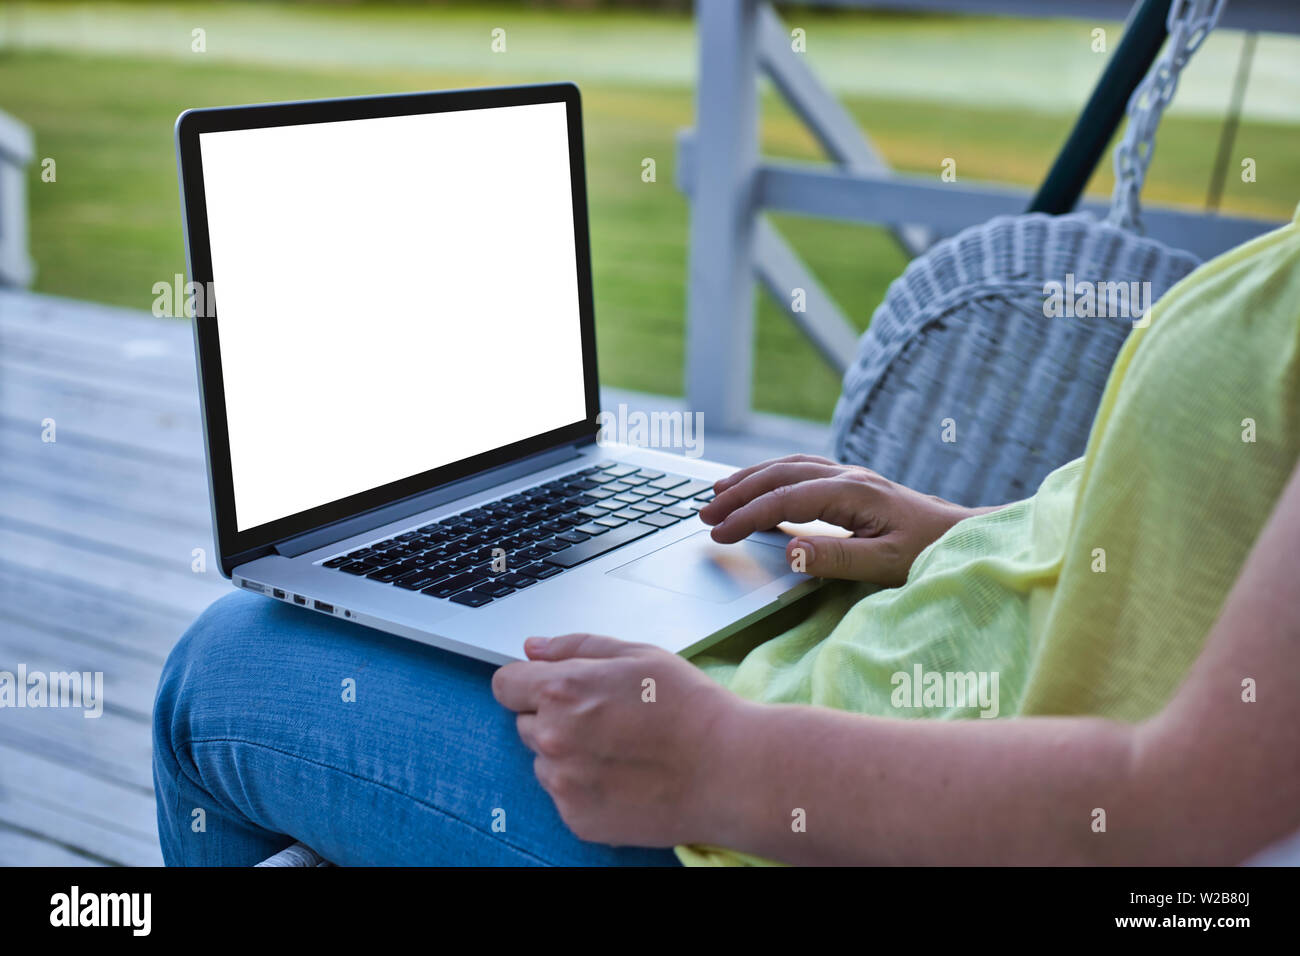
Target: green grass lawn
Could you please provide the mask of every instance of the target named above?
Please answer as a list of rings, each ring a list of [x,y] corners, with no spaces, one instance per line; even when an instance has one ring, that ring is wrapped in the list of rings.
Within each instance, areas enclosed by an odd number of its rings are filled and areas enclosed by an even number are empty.
[[[472,61],[448,70],[394,55],[397,65],[369,62],[313,67],[294,57],[286,64],[203,56],[160,56],[87,41],[85,49],[0,49],[0,106],[35,129],[38,156],[57,160],[57,183],[40,182],[38,165],[31,173],[32,254],[38,264],[37,290],[148,310],[154,283],[184,270],[172,137],[174,117],[186,107],[516,82],[564,76],[563,57],[552,58],[551,72],[504,76]],[[601,379],[606,384],[664,394],[682,394],[687,205],[673,183],[677,131],[693,122],[693,89],[659,73],[640,83],[628,75],[626,57],[641,55],[654,75],[655,57],[636,43],[647,15],[563,13],[575,44],[587,30],[619,65],[581,80],[584,100]],[[956,157],[960,177],[1035,185],[1041,177],[1073,120],[1068,111],[1038,112],[1019,106],[976,108],[965,102],[916,103],[892,97],[854,94],[845,101],[896,168],[936,175],[942,157]],[[782,216],[775,221],[860,328],[906,261],[889,236],[879,229]],[[826,420],[840,384],[776,306],[762,298],[757,317],[755,404],[763,410]],[[1296,125],[1248,120],[1239,133],[1237,153],[1257,158],[1260,180],[1247,186],[1230,174],[1224,209],[1282,219],[1289,217],[1300,192],[1300,158]],[[1216,119],[1173,115],[1163,126],[1146,197],[1195,207],[1203,203],[1220,124]],[[784,105],[768,94],[764,103],[764,144],[769,154],[816,158],[816,146]],[[644,156],[657,162],[657,183],[644,183],[640,175]],[[1095,194],[1110,189],[1108,165],[1091,186]],[[290,8],[275,13],[291,27],[300,11]],[[673,30],[689,34],[689,20],[667,19]],[[374,11],[378,19],[414,15],[408,11]]]

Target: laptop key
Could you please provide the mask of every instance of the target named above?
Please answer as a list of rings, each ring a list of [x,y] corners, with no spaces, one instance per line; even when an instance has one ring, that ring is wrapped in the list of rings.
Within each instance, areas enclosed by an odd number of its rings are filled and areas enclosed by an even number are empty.
[[[538,562],[522,569],[521,572],[536,579],[544,579],[553,576],[562,572],[563,568],[558,566]]]
[[[658,528],[667,527],[677,523],[681,518],[674,516],[670,516],[665,512],[659,514],[645,515],[640,520],[646,524],[650,524]]]
[[[657,529],[647,524],[636,522],[615,528],[606,534],[550,555],[543,561],[564,568],[571,568],[652,533]],[[611,519],[600,519],[604,521]]]
[[[480,607],[492,602],[492,596],[481,593],[476,589],[457,594],[450,598],[453,602],[471,607]]]
[[[394,580],[393,584],[400,588],[414,591],[424,589],[439,580],[439,576],[432,574],[426,569],[413,571]]]
[[[641,513],[629,508],[612,513],[611,517],[620,518],[626,521],[634,521],[641,517]]]
[[[513,572],[496,579],[500,582],[516,589],[520,589],[525,588],[537,583],[536,579],[522,572]]]
[[[415,569],[403,563],[400,563],[371,573],[365,576],[380,583],[389,584],[406,574]]]
[[[343,565],[338,569],[346,573],[360,576],[368,574],[376,569],[377,565],[364,561],[358,561]]]
[[[618,528],[626,524],[626,520],[610,516],[606,516],[595,520],[595,523],[613,529]]]
[[[605,474],[617,477],[621,477],[635,473],[638,469],[634,467],[620,464],[610,468],[605,469]]]
[[[630,509],[645,514],[653,513],[659,510],[660,506],[643,501],[631,505]]]
[[[666,491],[669,496],[680,499],[690,498],[712,487],[709,483],[702,481],[691,481],[686,484]]]
[[[433,580],[437,581],[459,572],[459,568],[451,566],[450,562],[445,562],[433,565],[425,569],[427,573],[433,576]]]
[[[648,482],[649,486],[663,490],[675,488],[687,482],[689,480],[681,476],[665,475],[665,476]]]
[[[576,544],[588,540],[589,535],[575,531],[567,531],[555,536],[557,540]]]
[[[473,591],[487,596],[490,598],[496,598],[503,597],[508,594],[513,593],[514,587],[499,580],[497,580],[473,589]]]
[[[430,587],[424,589],[422,593],[429,594],[435,597],[443,598],[448,597],[460,591],[480,583],[486,579],[487,575],[481,571],[474,571],[456,575],[437,583]]]
[[[608,527],[592,522],[580,525],[574,529],[590,536],[594,536],[603,534],[610,530]]]
[[[337,568],[344,564],[349,563],[354,559],[347,555],[343,555],[324,562],[322,566],[326,568]]]
[[[681,505],[664,509],[662,513],[668,515],[678,518],[686,518],[690,517],[696,513],[696,509],[682,506]]]

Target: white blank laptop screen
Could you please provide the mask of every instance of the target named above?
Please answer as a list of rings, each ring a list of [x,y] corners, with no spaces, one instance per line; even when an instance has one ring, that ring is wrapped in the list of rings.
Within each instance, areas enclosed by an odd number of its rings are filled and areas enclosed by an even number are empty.
[[[582,420],[586,413],[566,111],[564,103],[531,105],[200,134],[233,480],[237,529],[241,531]]]

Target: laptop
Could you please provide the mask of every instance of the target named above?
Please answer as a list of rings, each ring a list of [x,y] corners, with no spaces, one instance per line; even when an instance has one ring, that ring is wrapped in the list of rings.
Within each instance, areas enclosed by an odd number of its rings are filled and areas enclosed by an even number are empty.
[[[730,467],[653,448],[601,441],[580,97],[571,83],[189,110],[176,121],[176,139],[209,482],[220,571],[236,586],[297,607],[498,664],[521,658],[527,636],[598,632],[690,655],[810,591],[818,582],[786,565],[782,533],[764,532],[732,546],[715,544],[697,514]]]

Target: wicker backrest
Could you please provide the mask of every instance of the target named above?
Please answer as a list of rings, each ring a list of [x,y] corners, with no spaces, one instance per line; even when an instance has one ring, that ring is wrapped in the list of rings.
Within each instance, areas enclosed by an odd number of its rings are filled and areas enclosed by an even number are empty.
[[[1045,316],[1045,284],[1075,282],[1150,283],[1148,305],[1199,264],[1195,256],[1082,215],[1027,215],[996,218],[943,241],[913,261],[889,289],[860,342],[857,359],[847,372],[832,423],[833,450],[838,460],[865,465],[912,488],[969,505],[997,504],[1028,497],[1051,470],[1082,454],[1099,399],[1115,356],[1132,327],[1132,316],[1053,318]]]

